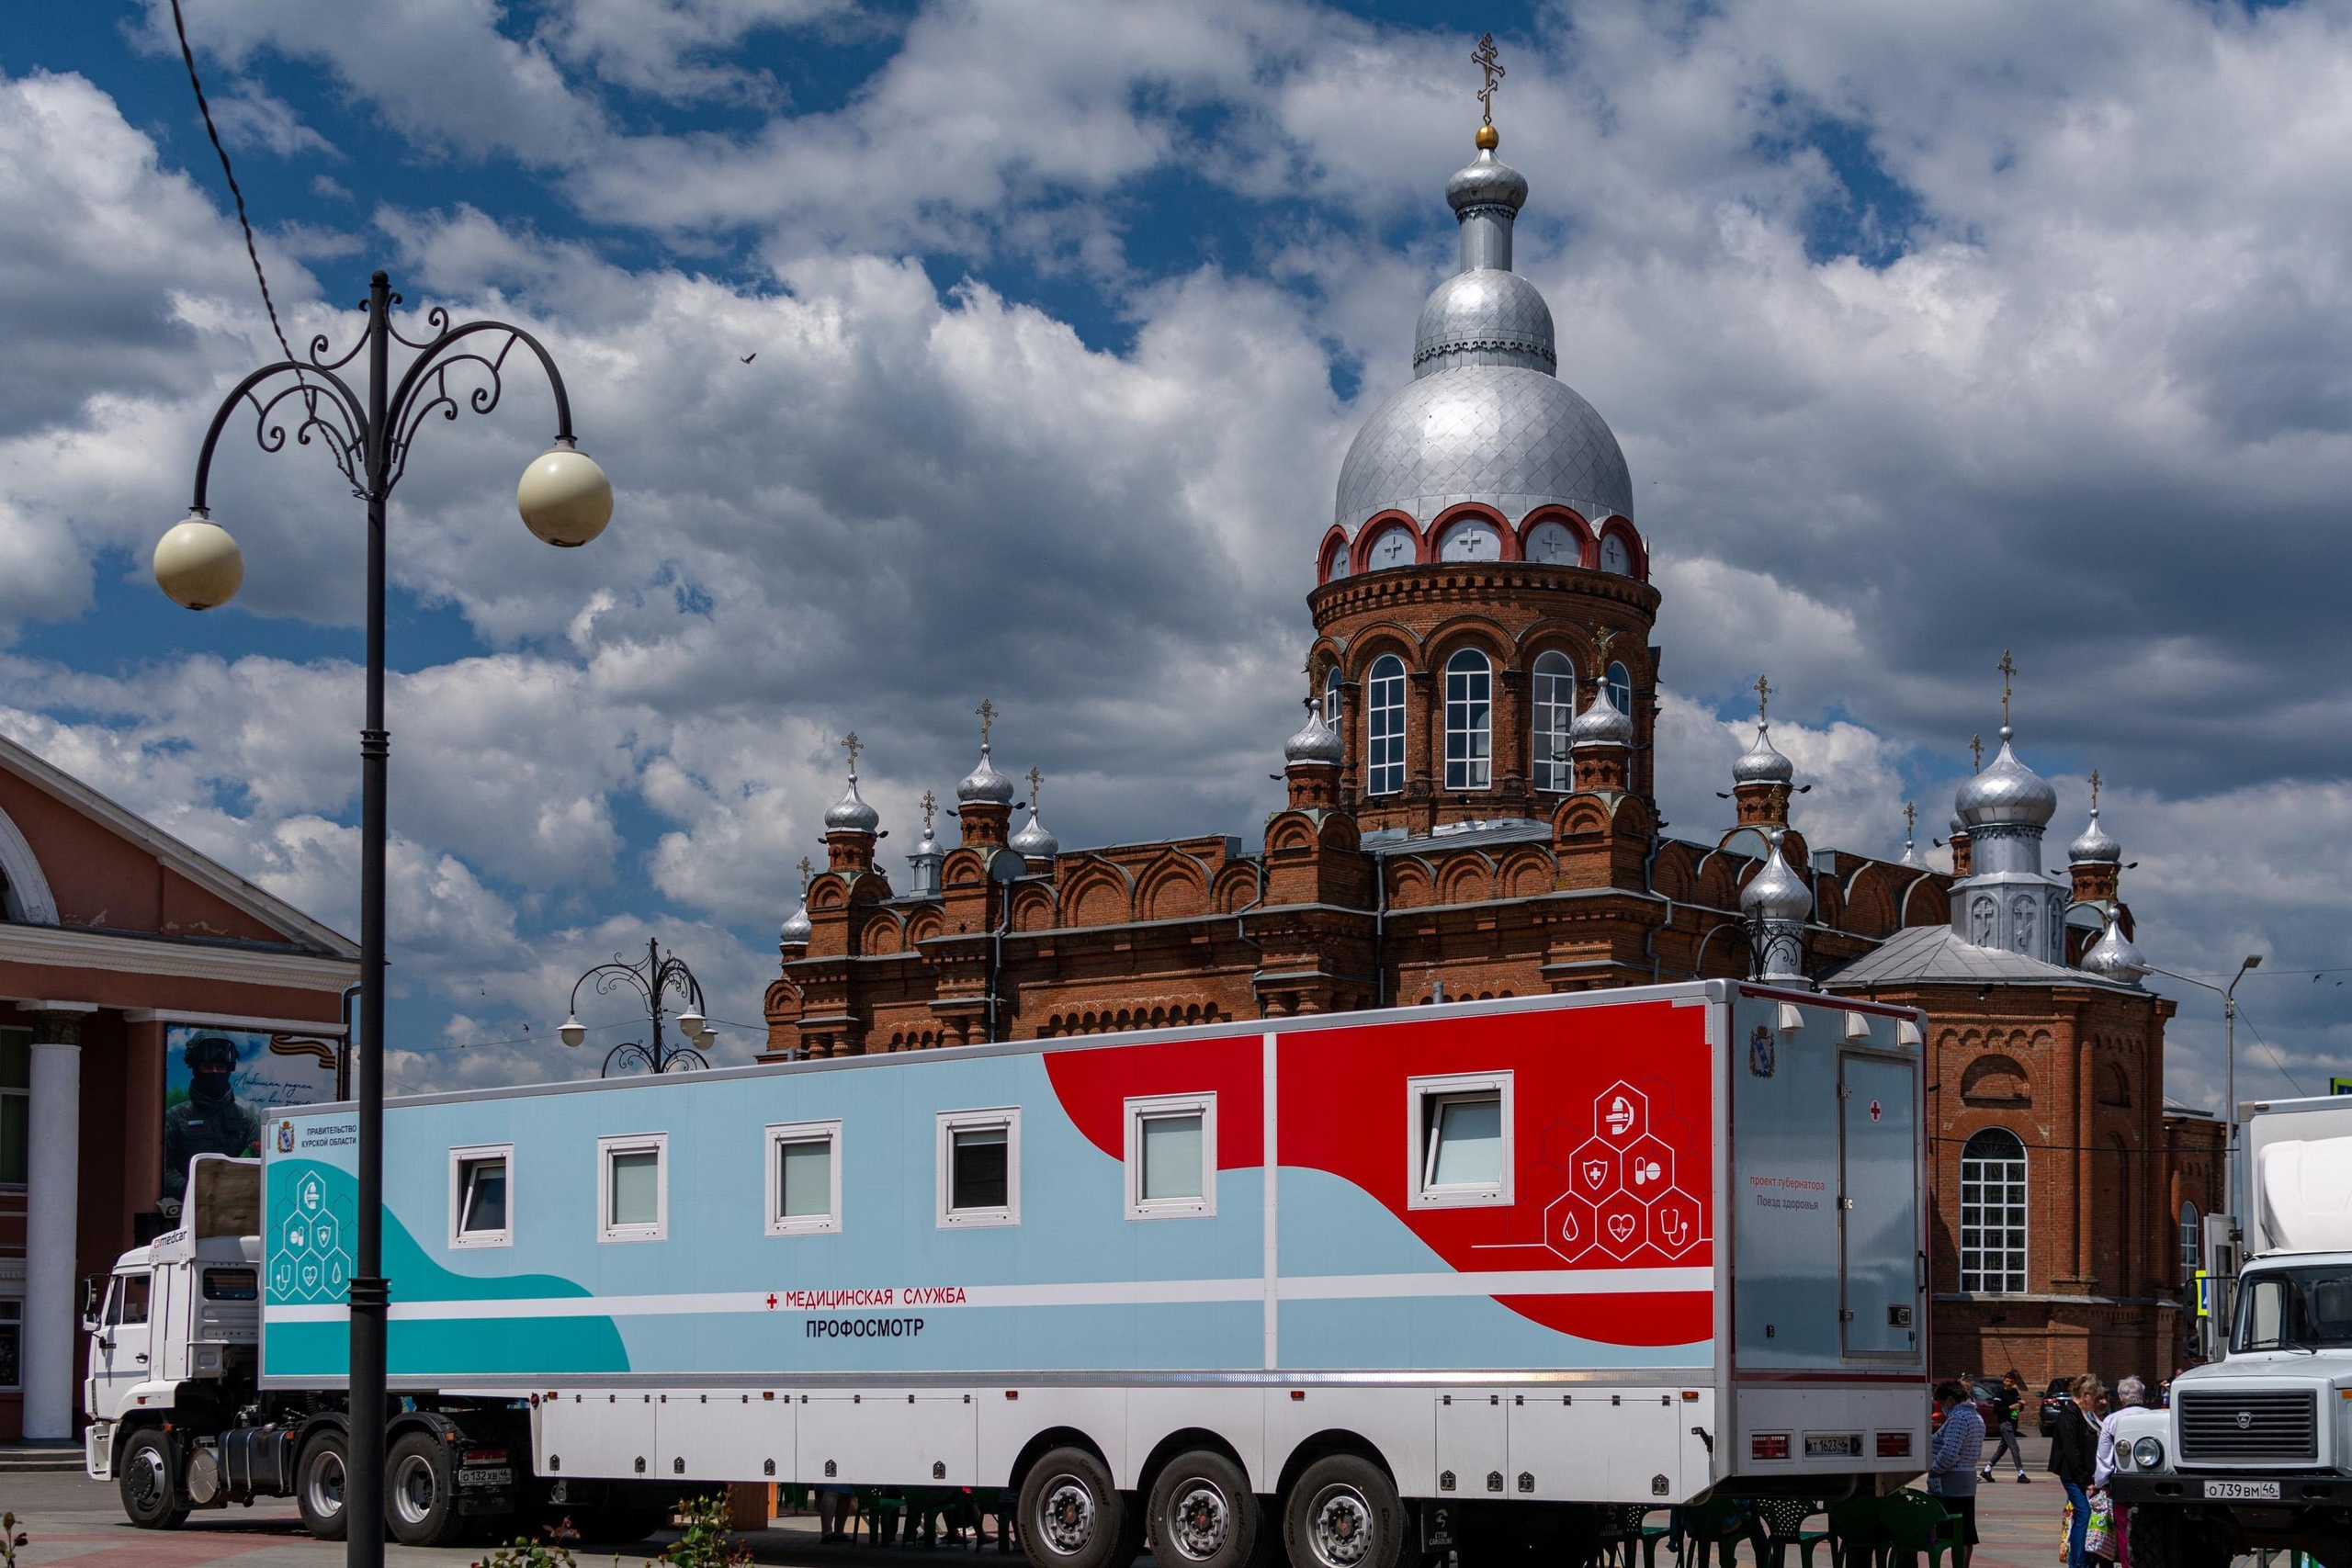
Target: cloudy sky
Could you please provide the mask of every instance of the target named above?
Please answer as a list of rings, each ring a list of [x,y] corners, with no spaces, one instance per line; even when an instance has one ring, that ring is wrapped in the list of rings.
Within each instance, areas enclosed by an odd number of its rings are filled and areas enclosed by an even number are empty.
[[[1165,0],[859,6],[852,0],[187,1],[188,27],[289,340],[349,342],[369,270],[387,267],[407,300],[529,322],[565,367],[583,441],[616,480],[618,516],[594,548],[558,555],[515,522],[513,479],[553,428],[545,390],[517,382],[498,412],[426,431],[392,512],[394,1079],[406,1089],[594,1070],[546,1038],[573,975],[655,933],[695,964],[734,1056],[752,1049],[775,942],[855,728],[893,855],[974,758],[978,701],[997,702],[1001,761],[1046,773],[1045,816],[1067,846],[1211,830],[1255,835],[1298,693],[1313,554],[1353,428],[1408,373],[1413,314],[1454,254],[1442,188],[1477,122],[1460,7]],[[2242,1089],[2274,1094],[2351,1070],[2352,875],[2346,515],[2352,475],[2352,6],[1732,2],[1489,6],[1509,71],[1496,120],[1532,186],[1518,255],[1554,305],[1564,375],[1603,412],[1626,448],[1663,594],[1662,802],[1678,832],[1712,837],[1749,681],[1770,671],[1814,840],[1891,854],[1908,799],[1939,835],[1973,735],[1997,728],[2001,650],[2015,650],[2020,750],[2061,788],[2055,846],[2080,828],[2096,765],[2151,960],[2203,977],[2268,953],[2245,992]],[[212,484],[249,568],[238,604],[198,618],[155,592],[146,554],[181,509],[203,423],[235,378],[276,353],[220,170],[197,118],[165,3],[17,8],[0,54],[0,729],[321,917],[356,931],[360,514],[316,448],[265,456],[234,433]],[[2195,987],[2158,981],[2184,1000],[2169,1055],[2175,1099],[2219,1104],[2219,1010]]]

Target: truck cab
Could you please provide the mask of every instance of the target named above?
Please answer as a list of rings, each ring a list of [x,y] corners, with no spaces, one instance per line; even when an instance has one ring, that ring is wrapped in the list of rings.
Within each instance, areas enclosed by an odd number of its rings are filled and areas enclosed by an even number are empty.
[[[2169,1409],[2130,1411],[2119,1424],[2113,1500],[2131,1510],[2134,1568],[2219,1568],[2234,1555],[2255,1551],[2301,1550],[2331,1568],[2352,1566],[2352,1107],[2308,1100],[2260,1107],[2248,1128],[2249,1163],[2256,1176],[2245,1235],[2251,1257],[2234,1281],[2216,1281],[2222,1359],[2187,1371],[2173,1382]]]

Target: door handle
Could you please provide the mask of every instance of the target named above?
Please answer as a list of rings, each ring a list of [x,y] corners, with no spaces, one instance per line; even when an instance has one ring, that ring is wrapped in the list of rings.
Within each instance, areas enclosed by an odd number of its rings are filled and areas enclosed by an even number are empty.
[[[143,1365],[147,1363],[149,1359],[146,1354],[142,1353],[135,1356],[134,1359],[139,1364]]]

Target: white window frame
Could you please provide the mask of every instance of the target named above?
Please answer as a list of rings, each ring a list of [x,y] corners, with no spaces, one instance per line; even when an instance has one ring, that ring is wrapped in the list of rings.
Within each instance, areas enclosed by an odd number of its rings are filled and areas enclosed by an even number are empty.
[[[597,1141],[596,1171],[599,1242],[614,1244],[666,1240],[668,1175],[667,1132],[599,1137]],[[656,1154],[656,1222],[650,1225],[615,1224],[611,1213],[613,1161],[616,1155],[650,1152]]]
[[[1402,795],[1406,783],[1408,723],[1408,671],[1401,658],[1386,653],[1372,662],[1364,681],[1363,720],[1365,730],[1365,792],[1370,796]]]
[[[935,1172],[936,1227],[962,1229],[1017,1225],[1021,1218],[1021,1111],[1016,1106],[941,1111],[936,1114]],[[953,1136],[957,1132],[979,1131],[1001,1128],[1006,1133],[1007,1201],[1002,1208],[958,1209],[951,1207],[953,1175]]]
[[[515,1149],[512,1143],[453,1147],[449,1151],[448,1178],[448,1245],[451,1249],[512,1247],[515,1212]],[[499,1158],[504,1161],[506,1187],[506,1226],[499,1231],[462,1232],[464,1196],[463,1172],[466,1162]]]
[[[1559,649],[1547,649],[1540,653],[1530,668],[1531,748],[1533,752],[1532,770],[1536,790],[1553,793],[1566,793],[1573,787],[1573,763],[1567,743],[1576,711],[1578,678],[1573,659]],[[1555,741],[1558,755],[1554,758]]]
[[[768,1125],[764,1133],[766,1234],[772,1236],[840,1233],[842,1228],[842,1122],[834,1119]],[[782,1213],[783,1193],[780,1152],[785,1145],[821,1141],[828,1145],[830,1164],[829,1213],[820,1216],[786,1216]]]
[[[1406,1157],[1408,1164],[1408,1206],[1412,1209],[1509,1206],[1513,1202],[1515,1156],[1513,1072],[1504,1071],[1409,1077],[1407,1086]],[[1427,1143],[1430,1101],[1498,1091],[1502,1144],[1499,1182],[1436,1187],[1428,1179],[1431,1149]]]
[[[2202,1211],[2193,1200],[2184,1200],[2177,1215],[2182,1266],[2182,1285],[2193,1286],[2197,1273],[2202,1268]]]
[[[1216,1210],[1217,1159],[1216,1097],[1215,1092],[1130,1098],[1125,1100],[1125,1215],[1131,1221],[1215,1216]],[[1143,1125],[1146,1121],[1196,1113],[1201,1119],[1202,1155],[1201,1196],[1185,1198],[1147,1199],[1142,1194],[1144,1166]]]
[[[1460,649],[1447,658],[1442,673],[1444,683],[1444,730],[1443,788],[1451,793],[1482,792],[1492,788],[1493,661],[1479,649]]]
[[[2030,1276],[2031,1156],[2021,1136],[2009,1127],[1997,1124],[1978,1129],[1963,1143],[1960,1159],[1960,1215],[1956,1229],[1960,1258],[1960,1290],[1970,1294],[2008,1294],[2027,1291]],[[2006,1134],[2018,1146],[2015,1159],[2005,1154],[1973,1156],[1967,1151],[1978,1137],[1994,1131]],[[2008,1224],[2007,1210],[2018,1207],[2023,1217],[2015,1226]],[[2007,1259],[2013,1251],[2023,1260],[2016,1270],[2009,1269]]]

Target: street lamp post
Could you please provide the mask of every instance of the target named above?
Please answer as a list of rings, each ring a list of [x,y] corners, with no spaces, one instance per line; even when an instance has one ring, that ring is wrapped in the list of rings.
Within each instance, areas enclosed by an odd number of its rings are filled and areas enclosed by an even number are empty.
[[[2247,954],[2226,987],[2150,964],[2148,970],[2216,993],[2223,998],[2225,1027],[2225,1103],[2226,1121],[2224,1206],[2233,1224],[2238,1223],[2237,1161],[2239,1125],[2238,1107],[2234,1092],[2234,990],[2248,972],[2261,966],[2262,954]]]
[[[373,273],[361,339],[348,353],[330,361],[324,334],[311,337],[308,359],[277,361],[248,374],[220,405],[198,452],[190,514],[158,541],[152,564],[165,594],[190,610],[213,608],[232,598],[243,579],[242,555],[233,538],[209,517],[207,483],[216,444],[241,404],[254,412],[256,442],[266,453],[282,450],[290,433],[297,445],[322,445],[365,506],[367,524],[367,615],[361,862],[361,939],[356,1268],[349,1290],[349,1421],[345,1481],[346,1560],[351,1568],[380,1568],[383,1560],[386,1333],[389,1283],[381,1275],[382,1113],[388,736],[384,719],[386,502],[406,468],[414,437],[433,413],[455,421],[461,404],[481,414],[497,408],[507,358],[518,344],[536,356],[554,392],[557,431],[553,446],[526,468],[517,491],[518,511],[535,536],[560,547],[582,546],[600,534],[612,513],[612,490],[601,468],[574,445],[568,395],[553,359],[530,333],[506,323],[483,320],[453,327],[437,306],[426,317],[431,335],[420,343],[400,335],[389,313],[398,299],[381,270]],[[389,355],[394,340],[417,352],[393,384]],[[340,373],[365,353],[365,396]]]
[[[580,988],[593,980],[600,996],[625,985],[637,990],[646,1005],[650,1029],[649,1042],[628,1041],[608,1052],[599,1076],[610,1076],[615,1069],[642,1068],[657,1075],[673,1069],[707,1068],[707,1059],[692,1045],[675,1046],[665,1043],[663,1033],[663,996],[672,992],[686,1005],[676,1020],[681,1032],[697,1044],[707,1044],[716,1039],[705,1018],[703,994],[690,968],[673,953],[664,957],[656,940],[648,939],[648,958],[633,964],[618,959],[590,968],[575,982],[566,1020],[558,1032],[566,1046],[576,1047],[583,1043],[587,1028],[576,1017]]]

